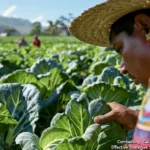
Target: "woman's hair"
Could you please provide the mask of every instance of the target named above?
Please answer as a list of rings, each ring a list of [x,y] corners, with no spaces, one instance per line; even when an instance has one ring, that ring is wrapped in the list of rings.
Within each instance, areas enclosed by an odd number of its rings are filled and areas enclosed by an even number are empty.
[[[150,16],[150,9],[144,9],[136,11],[135,11],[128,14],[122,17],[115,22],[113,24],[111,27],[111,31],[110,35],[109,40],[112,41],[112,34],[117,35],[122,32],[124,31],[125,32],[129,35],[131,35],[133,31],[134,27],[135,20],[134,19],[137,14],[142,13],[146,14],[146,15]]]

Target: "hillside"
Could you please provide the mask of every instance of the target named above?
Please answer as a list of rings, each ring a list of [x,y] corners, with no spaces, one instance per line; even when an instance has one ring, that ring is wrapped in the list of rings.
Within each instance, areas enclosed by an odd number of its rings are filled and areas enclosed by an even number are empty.
[[[0,16],[0,32],[4,31],[5,28],[10,28],[8,27],[14,28],[20,32],[22,34],[27,34],[31,31],[32,27],[32,23],[28,20],[17,18],[13,18]]]

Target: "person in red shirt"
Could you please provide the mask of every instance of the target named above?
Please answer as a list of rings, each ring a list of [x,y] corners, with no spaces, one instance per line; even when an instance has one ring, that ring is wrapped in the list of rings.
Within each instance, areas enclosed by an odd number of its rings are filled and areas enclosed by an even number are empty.
[[[35,35],[33,43],[34,46],[40,47],[41,43],[42,42],[38,39],[38,35]]]

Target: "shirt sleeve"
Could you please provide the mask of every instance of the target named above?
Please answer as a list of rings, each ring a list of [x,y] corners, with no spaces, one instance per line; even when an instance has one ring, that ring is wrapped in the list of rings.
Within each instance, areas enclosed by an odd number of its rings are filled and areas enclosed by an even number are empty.
[[[139,143],[137,144],[133,144],[129,146],[132,147],[133,150],[136,146],[137,148],[137,149],[141,147],[142,150],[142,148],[145,149],[150,149],[150,90],[149,88],[142,102],[141,107],[138,118],[136,126],[133,137],[132,141],[136,143]]]

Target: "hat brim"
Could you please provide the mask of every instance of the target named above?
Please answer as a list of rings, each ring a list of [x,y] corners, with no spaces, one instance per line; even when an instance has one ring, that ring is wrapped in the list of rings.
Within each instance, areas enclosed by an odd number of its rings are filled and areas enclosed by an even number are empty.
[[[131,12],[138,10],[150,8],[150,0],[108,0],[107,2],[99,4],[94,7],[91,8],[84,12],[78,17],[73,20],[69,28],[69,29],[73,36],[74,36],[80,40],[93,45],[108,47],[112,47],[112,45],[109,40],[110,32],[111,27],[113,23],[123,16]]]

